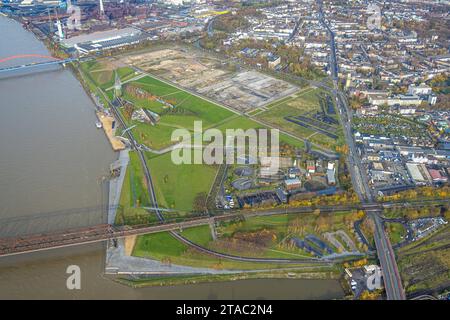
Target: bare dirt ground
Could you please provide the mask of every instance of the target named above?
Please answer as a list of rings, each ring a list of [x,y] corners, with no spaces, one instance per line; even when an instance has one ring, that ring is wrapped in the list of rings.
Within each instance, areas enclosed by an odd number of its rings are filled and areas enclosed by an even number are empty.
[[[145,71],[156,75],[209,98],[241,112],[247,112],[292,94],[298,91],[298,87],[286,82],[255,71],[246,70],[235,72],[226,69],[221,61],[212,56],[208,56],[201,52],[179,48],[164,49],[132,55],[121,58],[123,63],[135,66]]]
[[[110,116],[106,116],[106,115],[99,112],[98,111],[97,116],[99,120],[102,124],[104,130],[109,140],[114,151],[119,151],[125,149],[125,146],[123,142],[116,137],[114,133],[112,128],[112,124],[114,120],[114,118]]]
[[[138,236],[129,236],[124,239],[124,245],[125,255],[130,256],[132,255],[132,253],[137,237]]]

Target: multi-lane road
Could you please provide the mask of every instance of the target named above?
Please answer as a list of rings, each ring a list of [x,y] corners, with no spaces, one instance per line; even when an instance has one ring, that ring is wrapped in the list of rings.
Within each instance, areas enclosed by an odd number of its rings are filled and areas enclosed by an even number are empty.
[[[370,204],[376,202],[370,189],[365,169],[361,164],[361,160],[352,135],[352,113],[348,105],[344,94],[339,90],[338,81],[338,66],[336,52],[335,36],[333,31],[325,19],[322,0],[317,0],[319,11],[319,18],[323,26],[327,29],[330,39],[330,46],[331,52],[329,66],[334,85],[334,90],[333,90],[341,119],[345,138],[349,148],[349,153],[347,162],[352,178],[354,188],[363,203]],[[406,299],[394,252],[388,237],[385,232],[383,223],[380,217],[381,210],[375,208],[366,211],[374,221],[375,226],[374,235],[376,249],[382,270],[387,299],[392,300],[402,300]]]

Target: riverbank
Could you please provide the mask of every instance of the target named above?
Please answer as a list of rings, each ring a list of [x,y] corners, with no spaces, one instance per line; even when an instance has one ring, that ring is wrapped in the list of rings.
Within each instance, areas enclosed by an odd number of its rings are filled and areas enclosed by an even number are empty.
[[[119,208],[122,189],[123,184],[127,169],[129,161],[129,150],[125,149],[125,150],[120,151],[118,160],[111,164],[110,171],[113,176],[109,182],[108,208],[108,224],[114,224],[115,222],[117,209]]]
[[[113,150],[115,151],[119,151],[124,150],[126,146],[125,146],[124,142],[115,136],[115,133],[116,129],[115,124],[116,120],[113,117],[101,112],[96,112],[97,116],[102,125],[102,127],[110,143]]]
[[[270,270],[270,271],[261,272],[261,271],[236,273],[230,274],[204,275],[167,276],[142,277],[134,278],[122,278],[115,279],[116,282],[135,288],[139,288],[155,286],[174,286],[194,284],[205,283],[216,283],[232,281],[271,279],[311,280],[339,280],[339,273],[332,271],[325,271],[321,272],[315,271],[285,270],[283,271]]]

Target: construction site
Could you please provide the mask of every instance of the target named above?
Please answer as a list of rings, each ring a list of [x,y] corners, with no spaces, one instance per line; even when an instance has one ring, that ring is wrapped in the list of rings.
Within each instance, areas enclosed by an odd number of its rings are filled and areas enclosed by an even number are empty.
[[[262,107],[274,101],[292,94],[298,91],[298,87],[289,83],[255,71],[242,70],[218,58],[193,49],[177,47],[169,49],[160,49],[121,57],[122,62],[169,81],[175,84],[218,102],[239,112],[245,113],[257,108]]]

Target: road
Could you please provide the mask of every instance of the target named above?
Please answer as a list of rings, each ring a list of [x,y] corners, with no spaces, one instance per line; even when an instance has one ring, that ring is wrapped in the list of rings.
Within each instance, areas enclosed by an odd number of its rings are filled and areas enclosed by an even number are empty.
[[[356,147],[352,132],[352,112],[349,107],[344,94],[339,90],[338,81],[338,66],[336,52],[335,35],[326,20],[323,11],[323,5],[322,0],[317,0],[317,4],[319,8],[319,18],[321,23],[328,31],[330,39],[330,47],[331,51],[330,58],[330,69],[334,84],[334,88],[333,92],[335,96],[344,131],[344,135],[349,148],[349,153],[347,162],[352,179],[354,189],[357,193],[362,203],[374,203],[375,199],[370,189],[366,172],[361,163],[358,151]],[[394,252],[385,230],[380,214],[382,211],[378,209],[366,210],[373,220],[375,225],[374,236],[377,253],[381,266],[386,294],[388,300],[405,300],[406,298],[396,261]]]
[[[289,43],[293,41],[297,34],[298,34],[299,30],[303,24],[301,15],[300,17],[299,15],[296,20],[295,26],[291,34],[286,42]]]
[[[385,232],[383,223],[379,215],[380,211],[375,211],[371,214],[375,224],[374,238],[377,251],[377,255],[380,261],[387,298],[390,300],[405,300],[406,296],[402,285],[402,281],[397,266],[393,249],[389,239]]]

